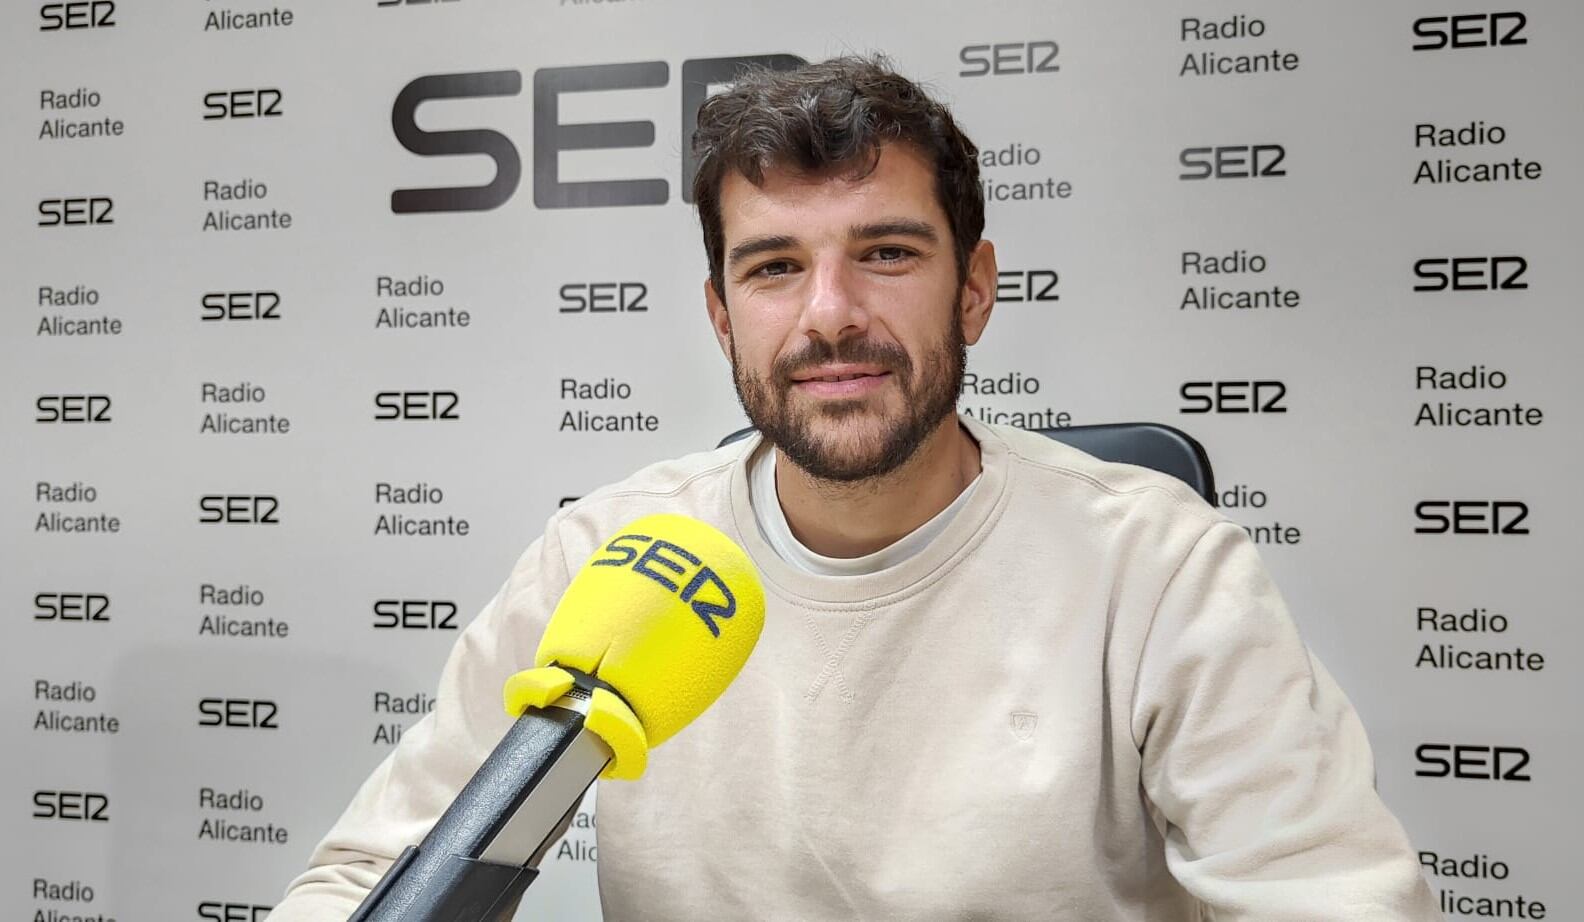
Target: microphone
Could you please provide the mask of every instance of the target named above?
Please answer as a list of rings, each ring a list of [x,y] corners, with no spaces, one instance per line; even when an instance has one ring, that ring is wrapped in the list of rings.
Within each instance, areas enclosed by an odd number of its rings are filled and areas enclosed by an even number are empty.
[[[538,865],[596,778],[636,779],[645,771],[648,750],[674,735],[710,706],[742,669],[762,630],[765,604],[762,587],[748,555],[723,533],[697,519],[673,514],[654,514],[634,520],[596,551],[572,580],[550,618],[530,669],[510,677],[504,689],[505,708],[516,722],[419,845],[405,849],[347,922],[495,922],[509,918],[522,894],[538,875]]]

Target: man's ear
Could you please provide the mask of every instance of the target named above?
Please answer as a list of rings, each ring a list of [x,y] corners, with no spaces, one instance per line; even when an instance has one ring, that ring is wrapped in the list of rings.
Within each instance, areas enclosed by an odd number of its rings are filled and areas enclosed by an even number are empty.
[[[706,305],[712,329],[716,335],[720,348],[729,361],[731,357],[731,322],[726,306],[710,279],[706,278],[704,282],[704,290]]]
[[[959,320],[965,342],[971,345],[977,342],[989,320],[994,305],[998,280],[998,267],[993,243],[982,239],[971,252],[966,275],[959,301]]]

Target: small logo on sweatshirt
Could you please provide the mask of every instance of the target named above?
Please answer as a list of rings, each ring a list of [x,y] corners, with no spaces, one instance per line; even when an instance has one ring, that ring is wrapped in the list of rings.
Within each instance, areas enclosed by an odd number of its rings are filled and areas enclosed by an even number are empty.
[[[1019,711],[1010,713],[1010,725],[1011,731],[1016,738],[1022,741],[1027,741],[1031,739],[1037,726],[1038,718],[1037,714],[1025,711]]]

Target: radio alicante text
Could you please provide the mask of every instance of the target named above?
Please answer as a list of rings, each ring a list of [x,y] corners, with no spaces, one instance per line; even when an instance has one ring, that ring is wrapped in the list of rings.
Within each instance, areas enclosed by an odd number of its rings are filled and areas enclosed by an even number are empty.
[[[625,414],[600,414],[585,410],[569,410],[564,412],[558,431],[583,432],[658,432],[659,424],[658,417],[648,413],[636,412]]]

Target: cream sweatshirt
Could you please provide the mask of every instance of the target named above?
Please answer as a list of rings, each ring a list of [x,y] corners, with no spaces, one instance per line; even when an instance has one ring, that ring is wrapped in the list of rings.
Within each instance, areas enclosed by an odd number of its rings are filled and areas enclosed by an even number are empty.
[[[767,546],[752,512],[746,462],[758,439],[651,466],[558,512],[520,559],[503,588],[461,635],[441,675],[437,706],[369,777],[269,922],[342,922],[403,847],[419,841],[508,727],[499,700],[505,678],[530,664],[544,624],[570,577],[617,527],[648,512],[683,512],[716,525],[746,549],[760,569],[768,604],[763,636],[740,676],[700,719],[653,752],[642,780],[600,784],[597,828],[601,903],[606,920],[1072,920],[1076,922],[1322,922],[1440,918],[1403,830],[1375,793],[1369,742],[1347,698],[1307,649],[1248,537],[1176,480],[1135,467],[1107,464],[1038,434],[962,419],[982,448],[982,477],[972,496],[922,552],[870,576],[817,576],[789,566]]]

